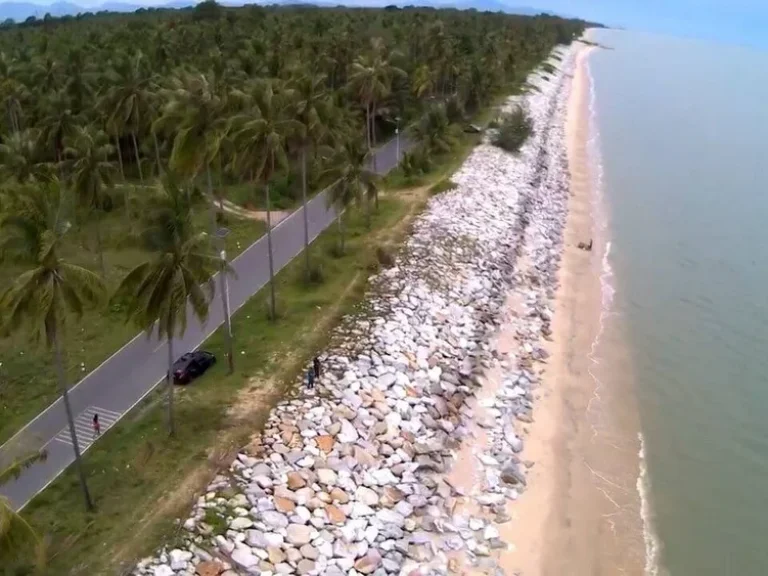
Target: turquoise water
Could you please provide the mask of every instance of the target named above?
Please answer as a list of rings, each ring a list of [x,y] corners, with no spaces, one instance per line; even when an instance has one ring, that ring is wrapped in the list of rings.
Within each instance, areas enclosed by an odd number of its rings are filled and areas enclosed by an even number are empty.
[[[603,192],[612,244],[610,258],[616,289],[614,304],[629,346],[650,484],[651,525],[661,544],[659,573],[675,576],[768,575],[768,142],[768,54],[738,48],[620,31],[597,31],[592,38],[616,49],[595,51],[590,58],[603,169]]]

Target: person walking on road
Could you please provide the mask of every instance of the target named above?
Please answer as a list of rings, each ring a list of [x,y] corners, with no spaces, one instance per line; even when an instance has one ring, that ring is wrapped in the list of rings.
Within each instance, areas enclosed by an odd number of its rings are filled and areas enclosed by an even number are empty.
[[[315,377],[318,378],[321,376],[321,365],[320,360],[318,356],[315,356],[313,360],[313,368],[315,373]]]
[[[314,389],[315,374],[314,369],[313,367],[310,367],[307,373],[307,388],[311,390]]]
[[[94,439],[100,436],[101,430],[98,413],[94,413],[93,418],[92,424],[93,426],[93,433]]]

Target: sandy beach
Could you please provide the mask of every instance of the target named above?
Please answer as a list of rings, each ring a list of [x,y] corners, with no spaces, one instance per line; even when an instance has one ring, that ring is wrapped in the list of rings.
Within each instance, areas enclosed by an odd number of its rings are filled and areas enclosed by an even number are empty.
[[[602,320],[601,268],[606,248],[605,239],[596,237],[594,175],[590,173],[589,150],[589,78],[586,62],[592,48],[584,48],[578,54],[568,106],[566,133],[571,184],[571,191],[563,257],[553,323],[553,338],[548,347],[551,357],[545,372],[523,457],[535,463],[530,472],[529,489],[509,508],[513,521],[501,532],[504,539],[515,543],[515,548],[503,553],[500,563],[510,573],[521,573],[526,575],[641,574],[642,563],[636,553],[635,536],[624,540],[616,514],[618,510],[626,511],[627,523],[634,525],[639,519],[630,506],[617,500],[616,491],[634,504],[636,497],[625,485],[602,473],[605,457],[602,446],[607,439],[601,437],[594,425],[593,410],[611,410],[605,400],[597,407],[598,385],[592,371]],[[637,476],[634,460],[623,450],[619,462],[612,454],[613,465],[623,469],[626,482]],[[579,250],[578,243],[594,240],[593,252]]]

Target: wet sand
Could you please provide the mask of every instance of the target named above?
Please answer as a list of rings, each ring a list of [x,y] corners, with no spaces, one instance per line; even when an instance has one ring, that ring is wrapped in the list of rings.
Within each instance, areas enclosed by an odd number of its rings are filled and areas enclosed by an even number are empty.
[[[635,483],[637,476],[636,420],[632,406],[619,406],[624,395],[603,391],[598,379],[605,366],[598,366],[597,357],[605,320],[601,282],[606,244],[596,227],[596,200],[588,150],[590,85],[585,62],[591,49],[585,48],[578,54],[569,103],[566,133],[571,181],[571,195],[553,324],[553,341],[548,344],[550,356],[535,406],[534,415],[522,457],[535,463],[528,476],[528,489],[508,509],[513,520],[501,529],[502,539],[515,544],[498,559],[506,574],[560,576],[642,574],[642,539],[637,530],[640,521]],[[577,248],[578,242],[586,242],[594,238],[594,248],[590,253]]]

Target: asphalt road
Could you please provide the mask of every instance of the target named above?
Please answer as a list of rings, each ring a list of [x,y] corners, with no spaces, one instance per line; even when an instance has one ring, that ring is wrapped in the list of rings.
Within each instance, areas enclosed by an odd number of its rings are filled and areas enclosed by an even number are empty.
[[[141,333],[70,389],[69,396],[76,422],[78,442],[83,452],[99,439],[94,437],[91,424],[93,412],[99,413],[102,435],[159,384],[165,377],[167,369],[167,344]],[[68,429],[63,402],[59,399],[42,412],[15,436],[0,448],[0,457],[7,456],[11,446],[45,446],[48,458],[26,470],[18,479],[0,487],[0,493],[8,498],[16,509],[20,509],[64,471],[75,459]],[[264,235],[231,262],[237,276],[228,278],[231,312],[236,311],[265,285],[269,279],[267,239]],[[272,229],[272,236],[275,271],[280,270],[303,250],[303,215],[301,207]],[[225,320],[218,295],[210,307],[210,317],[202,325],[191,314],[184,337],[174,341],[174,352],[180,355],[201,345]],[[326,191],[321,191],[307,205],[310,241],[314,240],[335,218],[336,211],[327,204]],[[386,174],[399,162],[397,142],[393,140],[377,149],[375,166],[378,173]],[[401,136],[399,150],[400,157],[411,146],[405,136]]]

